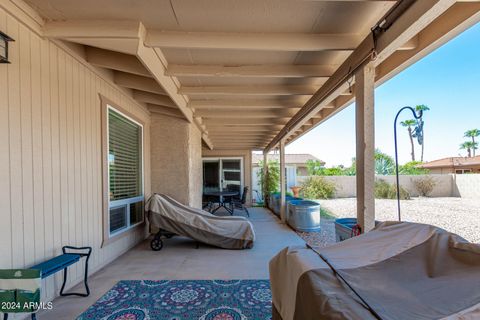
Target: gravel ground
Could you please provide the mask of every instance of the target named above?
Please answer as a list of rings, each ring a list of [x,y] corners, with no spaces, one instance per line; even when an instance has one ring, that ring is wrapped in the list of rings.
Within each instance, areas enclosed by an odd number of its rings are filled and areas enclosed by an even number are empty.
[[[401,201],[402,215],[402,221],[416,222],[430,224],[437,226],[459,235],[472,242],[480,243],[480,199],[471,199],[446,197],[444,198],[415,198]],[[337,218],[351,217],[355,217],[356,207],[356,198],[341,199],[321,200],[321,206]],[[322,218],[322,231],[311,233],[299,233],[299,235],[309,243],[315,246],[325,246],[335,242],[333,220]],[[397,213],[396,200],[380,199],[376,199],[376,214],[377,220],[383,221],[388,220],[397,220]]]
[[[321,227],[320,231],[316,232],[296,232],[306,242],[313,247],[324,247],[336,243],[335,236],[335,232],[334,219],[329,219],[322,217],[321,220]]]

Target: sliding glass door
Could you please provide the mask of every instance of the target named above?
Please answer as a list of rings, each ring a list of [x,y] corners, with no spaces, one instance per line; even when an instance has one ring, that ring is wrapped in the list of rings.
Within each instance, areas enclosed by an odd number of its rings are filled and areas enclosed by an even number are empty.
[[[220,161],[211,159],[205,160],[204,158],[203,163],[203,192],[220,191]]]
[[[235,191],[241,193],[243,186],[243,158],[203,158],[203,192],[216,191]]]

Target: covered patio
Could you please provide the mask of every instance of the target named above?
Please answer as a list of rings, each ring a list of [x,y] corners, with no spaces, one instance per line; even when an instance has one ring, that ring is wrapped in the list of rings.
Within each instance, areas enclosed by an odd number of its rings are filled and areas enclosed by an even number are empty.
[[[182,237],[177,237],[167,240],[165,248],[160,252],[152,252],[148,240],[142,242],[96,273],[90,279],[92,294],[87,298],[81,299],[68,297],[55,299],[55,309],[39,313],[39,318],[58,319],[71,319],[77,317],[115,285],[120,280],[188,280],[192,279],[207,280],[256,279],[268,279],[268,262],[277,252],[287,246],[294,245],[303,245],[302,239],[288,227],[280,222],[269,210],[261,208],[250,208],[251,220],[257,232],[257,244],[250,250],[222,250],[202,244],[197,250],[195,242],[190,239]],[[81,284],[76,289],[81,289]]]
[[[76,317],[120,280],[191,279],[268,279],[268,261],[282,248],[304,242],[285,225],[285,147],[354,102],[357,120],[351,127],[356,133],[357,189],[357,216],[362,232],[366,233],[374,227],[375,216],[374,193],[375,88],[480,20],[480,2],[475,0],[387,0],[375,1],[353,0],[283,1],[271,0],[104,1],[86,0],[0,0],[1,62],[0,70],[0,269],[29,268],[61,254],[63,246],[92,247],[92,253],[89,267],[91,295],[85,298],[58,297],[63,278],[60,273],[42,280],[42,301],[55,301],[55,309],[42,311],[39,316],[44,318],[69,319]],[[276,219],[264,208],[249,209],[256,237],[253,249],[229,251],[202,245],[196,250],[193,241],[180,237],[166,240],[167,246],[159,253],[148,249],[149,226],[144,210],[146,201],[154,194],[166,194],[187,207],[202,208],[202,159],[237,160],[229,172],[239,187],[251,187],[251,151],[262,151],[266,165],[269,152],[279,150],[281,181],[281,220]],[[85,263],[83,259],[71,268],[65,290],[70,290],[83,281]],[[219,189],[228,189],[228,179],[223,175],[218,179]],[[246,203],[251,203],[252,194],[248,193]]]

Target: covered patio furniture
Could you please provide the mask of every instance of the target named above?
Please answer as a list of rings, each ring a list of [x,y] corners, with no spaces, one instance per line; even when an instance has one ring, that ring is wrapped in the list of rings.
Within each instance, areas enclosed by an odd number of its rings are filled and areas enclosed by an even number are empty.
[[[187,206],[182,204],[168,196],[160,194],[154,194],[148,201],[146,205],[147,216],[151,226],[163,232],[189,237],[197,241],[222,248],[231,249],[243,249],[252,248],[255,240],[255,233],[252,225],[246,218],[240,217],[223,217],[215,216],[208,212]]]
[[[314,319],[386,319],[392,320],[411,319],[480,319],[480,244],[471,243],[457,235],[430,225],[411,223],[385,222],[380,224],[372,231],[322,249],[314,249],[310,247],[287,247],[275,256],[270,263],[270,270],[274,319],[290,320],[295,319],[307,320]]]

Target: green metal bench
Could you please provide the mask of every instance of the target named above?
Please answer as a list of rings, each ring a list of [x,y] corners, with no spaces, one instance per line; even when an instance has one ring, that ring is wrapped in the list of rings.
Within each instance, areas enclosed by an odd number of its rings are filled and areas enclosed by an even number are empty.
[[[84,297],[89,296],[90,292],[87,281],[88,279],[88,264],[92,249],[91,247],[82,247],[64,246],[62,249],[63,254],[57,256],[39,264],[32,266],[30,269],[38,270],[42,279],[46,278],[62,270],[64,274],[63,279],[63,283],[60,292],[60,296],[69,296],[74,295]],[[66,283],[68,274],[68,267],[80,261],[81,257],[86,257],[84,275],[84,285],[87,293],[64,293]],[[4,320],[8,320],[8,313],[4,313]],[[31,313],[31,318],[36,319],[35,313]]]

